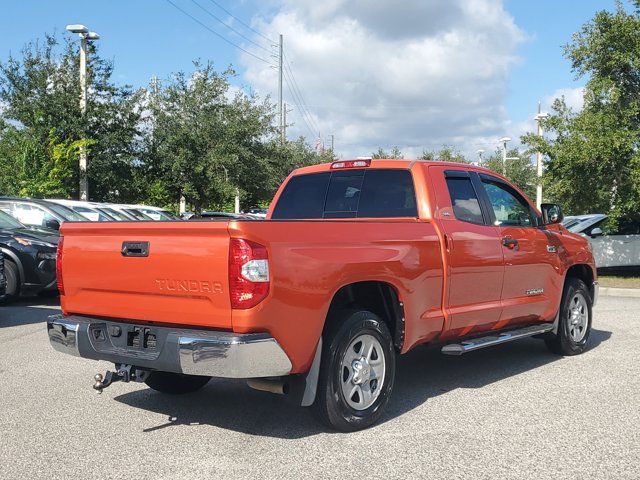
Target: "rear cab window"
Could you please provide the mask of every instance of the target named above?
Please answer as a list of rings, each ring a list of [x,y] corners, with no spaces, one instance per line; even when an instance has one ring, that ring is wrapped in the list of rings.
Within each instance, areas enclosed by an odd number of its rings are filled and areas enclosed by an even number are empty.
[[[277,219],[362,218],[418,217],[414,186],[411,171],[404,169],[352,169],[301,175],[292,177],[284,189],[276,205],[271,218]]]

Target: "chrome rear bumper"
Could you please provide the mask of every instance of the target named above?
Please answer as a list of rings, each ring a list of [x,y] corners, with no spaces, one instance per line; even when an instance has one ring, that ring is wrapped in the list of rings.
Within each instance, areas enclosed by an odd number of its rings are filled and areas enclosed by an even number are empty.
[[[89,359],[109,361],[118,364],[129,364],[149,369],[194,375],[233,378],[252,378],[288,375],[293,367],[290,360],[274,338],[264,333],[249,334],[204,330],[196,330],[140,325],[79,316],[56,315],[49,318],[47,324],[49,338],[53,348],[61,352]],[[137,331],[139,336],[137,344],[131,345],[130,336]],[[147,346],[147,335],[153,335],[154,349]]]

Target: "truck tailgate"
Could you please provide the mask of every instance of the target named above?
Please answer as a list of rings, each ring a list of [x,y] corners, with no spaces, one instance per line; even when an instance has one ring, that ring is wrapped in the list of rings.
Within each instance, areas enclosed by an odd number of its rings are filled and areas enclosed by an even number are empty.
[[[207,222],[135,222],[65,223],[60,230],[65,240],[61,265],[65,295],[60,298],[65,313],[227,329],[231,329],[231,310],[228,289],[228,251],[229,247],[228,220]]]

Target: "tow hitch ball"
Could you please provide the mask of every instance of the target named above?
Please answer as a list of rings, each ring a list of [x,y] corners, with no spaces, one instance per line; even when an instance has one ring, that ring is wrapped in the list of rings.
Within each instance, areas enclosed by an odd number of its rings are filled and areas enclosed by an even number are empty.
[[[116,367],[116,371],[107,371],[104,376],[98,373],[94,377],[95,382],[93,386],[97,393],[101,394],[104,389],[113,383],[118,381],[127,382],[134,381],[143,382],[148,378],[150,371],[140,369],[131,365],[117,364]]]

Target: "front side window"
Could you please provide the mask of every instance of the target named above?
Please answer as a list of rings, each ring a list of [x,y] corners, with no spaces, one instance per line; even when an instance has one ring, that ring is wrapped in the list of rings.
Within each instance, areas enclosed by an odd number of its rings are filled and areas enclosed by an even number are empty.
[[[514,226],[529,227],[534,225],[533,218],[531,214],[531,210],[526,200],[506,185],[498,182],[494,182],[487,180],[483,180],[484,187],[487,194],[496,219],[495,224],[499,226]]]
[[[467,222],[479,224],[483,224],[484,222],[480,205],[478,198],[470,178],[462,178],[452,177],[446,179],[447,185],[451,199],[453,209],[456,219]]]

